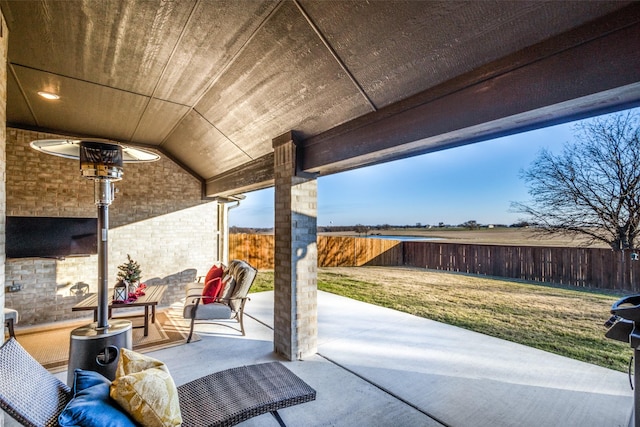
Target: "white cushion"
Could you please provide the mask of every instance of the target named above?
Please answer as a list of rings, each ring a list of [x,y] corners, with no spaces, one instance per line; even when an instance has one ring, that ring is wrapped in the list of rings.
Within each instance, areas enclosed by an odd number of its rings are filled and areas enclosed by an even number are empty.
[[[4,308],[4,317],[5,321],[9,319],[13,319],[13,323],[16,324],[18,323],[19,317],[18,311],[8,308]]]

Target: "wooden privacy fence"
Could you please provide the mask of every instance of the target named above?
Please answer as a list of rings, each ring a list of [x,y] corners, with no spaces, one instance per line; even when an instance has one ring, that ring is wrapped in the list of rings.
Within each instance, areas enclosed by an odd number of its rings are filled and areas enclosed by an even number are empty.
[[[578,287],[588,287],[635,292],[640,291],[639,281],[640,275],[640,261],[632,261],[630,252],[615,252],[609,249],[552,247],[480,245],[430,242],[403,242],[404,265],[451,271],[570,285]]]
[[[640,292],[640,261],[632,261],[630,252],[617,252],[607,249],[553,247],[484,245],[390,240],[373,238],[317,236],[318,267],[347,266],[411,266],[423,268],[476,274],[585,287],[634,292]],[[231,234],[229,238],[230,259],[244,259],[259,269],[274,269],[274,235]]]
[[[244,260],[257,269],[274,269],[274,235],[244,234],[229,234],[229,260],[238,259]]]
[[[317,240],[318,260],[318,266],[322,267],[343,266],[362,266],[367,265],[390,266],[398,266],[403,264],[403,252],[401,242],[396,240],[346,237],[340,237],[318,236]],[[274,235],[238,234],[229,234],[229,259],[243,259],[259,269],[274,269]]]
[[[318,266],[323,267],[352,266],[363,266],[367,265],[384,266],[398,266],[403,264],[403,257],[402,242],[394,240],[371,238],[341,237],[318,236],[317,242],[318,248]]]

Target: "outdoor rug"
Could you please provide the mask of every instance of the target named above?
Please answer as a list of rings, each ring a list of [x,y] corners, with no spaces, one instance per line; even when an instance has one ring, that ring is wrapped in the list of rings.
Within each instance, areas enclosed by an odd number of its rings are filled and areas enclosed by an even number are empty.
[[[53,373],[65,371],[68,363],[70,340],[70,333],[74,329],[92,322],[87,318],[76,321],[44,326],[16,330],[16,340],[39,362],[48,370]],[[132,338],[133,342],[133,350],[144,353],[173,346],[185,344],[189,330],[189,321],[183,318],[178,309],[167,309],[156,312],[156,323],[150,323],[148,336],[143,336],[143,319],[139,317],[125,317],[133,322]],[[201,340],[194,332],[192,342]]]

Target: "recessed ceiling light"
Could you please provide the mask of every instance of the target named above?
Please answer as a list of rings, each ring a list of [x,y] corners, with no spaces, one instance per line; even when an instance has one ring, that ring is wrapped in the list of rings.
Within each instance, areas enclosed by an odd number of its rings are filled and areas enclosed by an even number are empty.
[[[44,98],[50,100],[56,100],[60,98],[60,96],[56,94],[49,92],[43,91],[39,91],[38,94],[39,95]]]

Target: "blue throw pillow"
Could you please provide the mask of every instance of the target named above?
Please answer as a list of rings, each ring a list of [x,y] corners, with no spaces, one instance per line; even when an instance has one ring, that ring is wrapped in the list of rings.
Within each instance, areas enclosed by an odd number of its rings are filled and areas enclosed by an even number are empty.
[[[111,381],[99,373],[94,371],[85,370],[79,369],[75,369],[74,374],[74,378],[73,391],[74,395],[79,392],[85,389],[98,384],[105,384],[110,385]]]
[[[61,427],[102,427],[106,426],[115,427],[135,427],[136,425],[109,396],[110,381],[99,374],[91,371],[75,370],[74,386],[75,394],[73,399],[68,404],[58,418],[58,422]]]

